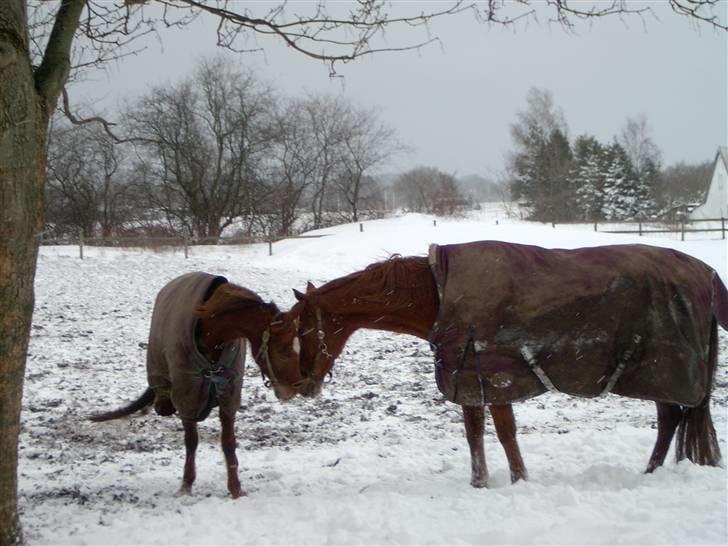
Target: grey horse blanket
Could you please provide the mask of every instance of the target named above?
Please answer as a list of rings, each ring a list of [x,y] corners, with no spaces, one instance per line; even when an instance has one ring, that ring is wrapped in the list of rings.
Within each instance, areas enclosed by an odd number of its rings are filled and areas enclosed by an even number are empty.
[[[213,407],[219,404],[221,412],[233,414],[239,409],[245,357],[245,340],[239,340],[226,346],[218,362],[210,362],[201,352],[197,344],[195,311],[214,291],[220,285],[227,282],[227,278],[200,272],[195,272],[183,275],[171,281],[161,289],[156,299],[152,316],[147,353],[147,373],[149,386],[154,390],[156,395],[169,397],[180,418],[198,421],[205,419]]]
[[[714,290],[721,282],[713,270],[701,261],[674,250],[640,245],[608,246],[570,250],[549,250],[534,246],[489,241],[430,247],[430,265],[440,293],[440,310],[429,339],[436,353],[436,378],[439,389],[450,401],[463,405],[503,404],[534,397],[549,389],[589,398],[610,392],[631,397],[694,406],[702,401],[710,388],[712,371],[708,359],[713,313]]]

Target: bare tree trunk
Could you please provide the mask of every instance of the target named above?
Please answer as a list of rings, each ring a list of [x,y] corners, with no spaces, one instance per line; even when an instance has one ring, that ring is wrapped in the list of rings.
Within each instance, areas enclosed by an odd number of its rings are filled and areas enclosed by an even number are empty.
[[[17,510],[17,468],[18,440],[23,382],[34,300],[33,288],[39,239],[43,224],[46,147],[50,113],[68,75],[70,48],[85,0],[65,0],[61,6],[41,65],[34,74],[30,61],[26,0],[3,0],[0,5],[0,455],[0,546],[20,544],[22,537]]]
[[[9,545],[22,542],[17,513],[17,458],[19,425],[24,372],[34,300],[33,286],[39,237],[41,233],[44,191],[45,141],[48,119],[37,98],[31,67],[22,51],[15,48],[20,44],[1,41],[5,33],[0,32],[0,212],[2,216],[0,223],[0,413],[0,539],[0,545]],[[0,31],[5,31],[24,10],[24,2],[15,1],[0,9]]]

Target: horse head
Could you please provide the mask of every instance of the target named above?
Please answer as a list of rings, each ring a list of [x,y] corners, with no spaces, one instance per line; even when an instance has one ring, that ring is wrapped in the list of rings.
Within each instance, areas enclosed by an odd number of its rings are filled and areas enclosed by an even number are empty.
[[[246,338],[250,343],[253,356],[265,379],[266,385],[272,387],[278,400],[287,400],[298,394],[302,380],[299,362],[298,319],[294,316],[281,312],[273,302],[266,303],[254,292],[228,282],[216,290],[209,300],[199,307],[197,313],[203,338],[208,347],[214,348],[238,338]]]
[[[341,316],[327,309],[326,301],[310,281],[305,294],[293,289],[294,295],[298,301],[288,313],[298,318],[298,334],[300,342],[300,370],[303,382],[299,385],[299,392],[305,397],[314,397],[320,394],[325,378],[329,375],[337,357],[342,351],[347,338],[350,333],[346,328]]]
[[[277,398],[284,401],[298,395],[303,381],[300,373],[299,354],[298,323],[297,319],[285,313],[280,312],[274,304],[266,304],[272,307],[270,320],[267,327],[263,332],[259,340],[251,340],[251,346],[255,360],[266,380],[266,385],[272,387]]]

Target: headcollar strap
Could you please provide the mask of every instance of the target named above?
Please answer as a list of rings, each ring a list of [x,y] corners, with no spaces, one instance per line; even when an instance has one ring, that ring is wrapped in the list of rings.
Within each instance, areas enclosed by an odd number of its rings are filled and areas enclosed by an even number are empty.
[[[266,329],[262,335],[261,345],[255,357],[256,363],[262,355],[266,364],[269,381],[266,381],[266,386],[279,383],[275,374],[270,360],[268,343],[270,338],[270,330]]]

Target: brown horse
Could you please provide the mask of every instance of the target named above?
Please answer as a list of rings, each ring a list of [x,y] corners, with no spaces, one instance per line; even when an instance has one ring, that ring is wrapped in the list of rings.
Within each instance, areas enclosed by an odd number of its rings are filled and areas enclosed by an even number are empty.
[[[423,257],[395,257],[386,261],[373,264],[361,271],[330,281],[317,289],[309,282],[306,294],[293,290],[299,302],[288,312],[300,319],[299,335],[301,340],[300,361],[307,385],[302,389],[308,395],[319,394],[324,379],[351,334],[359,328],[377,329],[413,335],[433,342],[433,347],[440,352],[433,339],[442,305],[438,284],[428,259]],[[663,463],[676,429],[680,427],[676,454],[678,459],[686,457],[701,464],[718,465],[720,454],[709,411],[710,390],[717,359],[717,341],[716,320],[728,329],[728,294],[716,275],[706,277],[704,285],[712,296],[714,308],[708,307],[709,321],[701,329],[706,346],[701,349],[700,371],[701,379],[695,389],[702,392],[694,402],[679,404],[667,402],[659,394],[635,396],[656,401],[658,416],[658,436],[647,469],[648,473]],[[515,420],[510,403],[495,403],[482,398],[482,402],[462,402],[465,428],[471,456],[471,486],[487,487],[488,476],[483,447],[484,419],[483,403],[488,404],[499,440],[507,456],[512,481],[528,478],[516,438]],[[621,387],[630,375],[626,373],[621,382],[615,373],[608,382],[610,390],[616,394],[634,396]],[[486,287],[485,278],[477,277],[469,280],[476,291]],[[528,252],[526,245],[510,245],[517,248],[509,250],[520,255]],[[522,355],[512,359],[519,367],[529,369]],[[539,387],[526,398],[545,392],[545,386],[535,379]],[[464,361],[469,349],[460,347],[457,353]],[[488,354],[499,364],[500,355],[483,352],[483,362]],[[699,264],[700,271],[709,268],[697,260],[680,255]],[[656,250],[658,257],[674,252]],[[618,297],[611,305],[618,307],[622,304]],[[550,316],[549,323],[558,325],[559,321]],[[510,309],[508,303],[494,309]],[[567,331],[560,334],[567,339],[571,332]],[[545,259],[539,253],[536,263]],[[627,255],[635,249],[626,248]]]
[[[157,413],[166,416],[177,413],[184,424],[186,456],[181,492],[189,493],[196,476],[195,457],[198,441],[197,422],[206,419],[213,407],[218,406],[221,425],[221,443],[227,466],[227,484],[230,494],[235,498],[243,494],[238,476],[234,418],[240,404],[245,354],[245,340],[249,340],[257,365],[279,399],[285,400],[297,395],[302,384],[300,373],[298,352],[297,321],[281,312],[275,304],[265,302],[254,292],[227,282],[226,278],[202,273],[190,273],[174,279],[159,292],[153,312],[147,354],[147,373],[149,386],[140,397],[123,408],[92,416],[91,421],[105,421],[129,415],[153,404]]]
[[[293,290],[299,302],[288,313],[300,318],[299,334],[301,342],[301,368],[307,385],[302,389],[307,396],[319,395],[322,384],[349,337],[359,328],[377,329],[412,335],[427,340],[438,313],[439,303],[436,285],[426,258],[416,257],[396,257],[389,260],[371,265],[364,270],[330,281],[317,289],[309,282],[306,295]],[[483,443],[485,416],[483,406],[462,406],[466,434],[471,456],[471,485],[475,487],[487,487],[488,476]],[[503,447],[508,460],[512,482],[528,477],[516,438],[516,427],[512,405],[489,405],[499,441]]]

